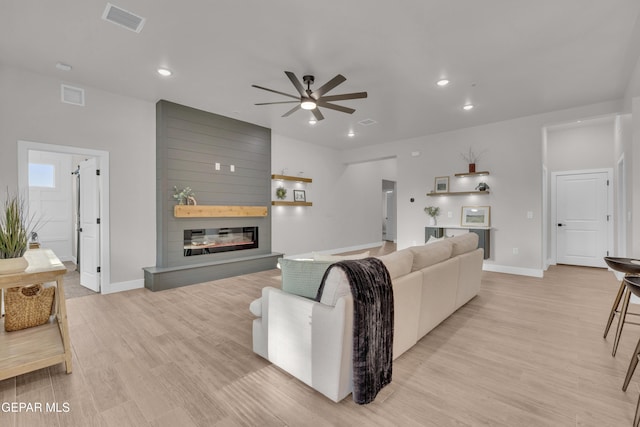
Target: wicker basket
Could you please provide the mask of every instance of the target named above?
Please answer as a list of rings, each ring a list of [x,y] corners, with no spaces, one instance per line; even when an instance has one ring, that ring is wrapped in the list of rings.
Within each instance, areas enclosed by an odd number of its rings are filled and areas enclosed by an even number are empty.
[[[45,288],[40,284],[30,286],[9,288],[5,290],[5,319],[4,323],[5,331],[14,331],[41,325],[47,322],[52,312],[53,303],[55,294],[55,287],[49,287]]]

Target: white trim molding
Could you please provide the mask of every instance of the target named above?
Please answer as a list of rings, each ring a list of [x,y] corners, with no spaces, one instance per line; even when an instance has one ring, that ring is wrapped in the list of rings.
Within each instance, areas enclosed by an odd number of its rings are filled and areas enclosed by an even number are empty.
[[[542,278],[544,273],[543,269],[536,269],[517,267],[508,266],[492,264],[484,263],[483,266],[483,271],[485,271],[501,273]]]

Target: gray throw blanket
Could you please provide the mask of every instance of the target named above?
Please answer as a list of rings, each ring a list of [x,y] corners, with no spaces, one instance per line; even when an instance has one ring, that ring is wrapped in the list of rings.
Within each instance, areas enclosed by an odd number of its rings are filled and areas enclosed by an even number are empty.
[[[354,310],[353,331],[353,400],[360,405],[372,402],[383,387],[391,382],[392,376],[392,356],[394,325],[394,308],[392,282],[388,271],[384,264],[378,258],[365,258],[367,259],[342,261],[331,265],[326,271],[319,288],[316,300],[320,300],[329,271],[333,268],[340,268],[344,271],[349,282],[353,299]]]

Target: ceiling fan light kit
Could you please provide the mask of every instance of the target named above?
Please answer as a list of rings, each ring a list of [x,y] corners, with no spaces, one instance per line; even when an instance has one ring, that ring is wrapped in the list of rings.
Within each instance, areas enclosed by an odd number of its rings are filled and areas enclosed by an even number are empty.
[[[338,105],[331,102],[363,98],[367,98],[367,92],[359,92],[336,95],[324,96],[330,91],[347,79],[339,74],[316,90],[312,91],[310,87],[314,82],[314,76],[310,75],[304,75],[302,82],[308,85],[306,89],[293,72],[285,71],[285,73],[298,92],[299,96],[293,95],[256,85],[251,85],[253,87],[295,99],[295,101],[284,101],[261,103],[257,103],[254,105],[267,105],[291,103],[296,104],[293,108],[286,112],[282,117],[287,117],[300,109],[311,111],[317,121],[325,119],[318,107],[322,107],[349,114],[355,113],[355,109]]]

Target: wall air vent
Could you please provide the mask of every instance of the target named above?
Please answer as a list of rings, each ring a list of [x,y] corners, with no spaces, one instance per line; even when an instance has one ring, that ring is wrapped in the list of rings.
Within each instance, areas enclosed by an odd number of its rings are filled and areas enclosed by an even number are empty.
[[[84,89],[70,86],[63,84],[61,86],[61,102],[79,106],[85,106],[85,96]]]
[[[146,19],[116,6],[108,2],[102,17],[105,20],[138,33],[142,30]]]
[[[366,126],[372,125],[378,122],[372,119],[368,118],[363,120],[362,120],[357,123],[361,124],[359,125]]]

